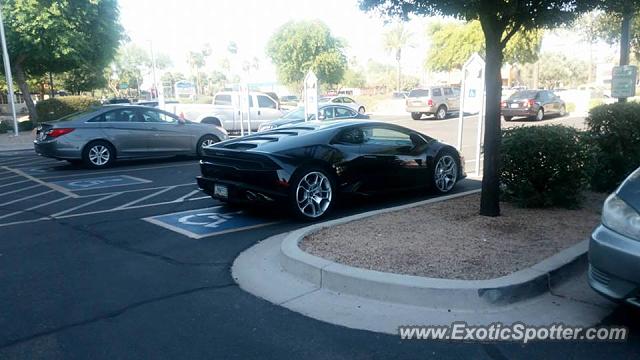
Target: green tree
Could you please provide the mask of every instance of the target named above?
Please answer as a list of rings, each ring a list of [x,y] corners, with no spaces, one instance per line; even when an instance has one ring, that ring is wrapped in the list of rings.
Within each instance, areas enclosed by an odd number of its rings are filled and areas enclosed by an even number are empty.
[[[62,75],[62,82],[64,89],[78,95],[84,91],[91,91],[104,88],[107,86],[107,79],[105,76],[104,68],[96,68],[92,66],[86,65],[72,69]]]
[[[450,71],[454,69],[460,69],[473,53],[478,53],[485,57],[485,41],[480,21],[472,21],[467,23],[449,23],[445,24],[437,23],[430,26],[427,31],[432,43],[431,48],[425,61],[426,68],[435,71]],[[525,32],[520,32],[514,35],[511,41],[509,41],[504,50],[504,62],[511,64],[523,64],[537,61],[542,41],[542,31],[536,29]]]
[[[196,95],[202,94],[202,84],[200,75],[204,73],[200,70],[206,65],[206,60],[211,54],[211,48],[209,44],[205,44],[201,50],[197,51],[189,51],[187,58],[187,61],[191,69],[192,77],[196,84]]]
[[[411,47],[415,46],[410,42],[413,34],[406,29],[402,23],[398,23],[383,35],[383,45],[386,52],[394,54],[397,65],[397,73],[396,90],[400,92],[402,80],[401,68],[402,50],[407,47]]]
[[[119,12],[116,0],[98,0],[86,1],[64,0],[53,1],[35,0],[16,0],[2,2],[8,50],[15,80],[24,96],[31,120],[37,123],[37,116],[26,79],[31,76],[37,77],[49,72],[60,73],[90,64],[96,68],[104,68],[113,59],[122,36],[122,28],[119,22]]]
[[[640,61],[640,1],[634,0],[612,0],[610,1],[604,1],[602,7],[604,11],[598,12],[593,21],[594,31],[597,36],[610,44],[616,44],[621,42],[621,26],[625,13],[628,18],[630,16],[631,35],[630,40],[630,46],[636,60]]]
[[[350,67],[345,71],[342,83],[342,87],[355,88],[360,88],[364,87],[366,83],[366,79],[364,74],[362,70],[358,68]]]
[[[588,80],[588,66],[586,62],[578,59],[568,59],[565,55],[558,53],[544,53],[540,58],[538,66],[539,67],[538,80],[545,88],[552,89],[559,87],[577,86],[584,83]]]
[[[501,0],[453,0],[449,1],[433,0],[360,0],[360,5],[363,10],[376,11],[392,16],[407,19],[410,14],[426,16],[431,15],[448,15],[468,21],[479,20],[484,34],[486,55],[485,76],[486,97],[485,114],[486,129],[484,139],[484,162],[480,214],[487,216],[500,216],[499,198],[500,190],[499,167],[501,134],[500,119],[501,80],[500,71],[503,64],[505,48],[518,32],[558,26],[572,21],[581,14],[599,5],[601,1],[577,0],[537,0],[523,1]]]
[[[340,83],[347,67],[347,61],[343,51],[345,43],[332,35],[329,28],[321,21],[311,21],[289,22],[280,27],[271,38],[267,46],[267,53],[276,67],[278,77],[281,82],[299,91],[306,74],[310,69],[314,71],[321,83],[333,85]]]
[[[381,63],[371,60],[369,60],[367,64],[367,72],[366,70],[367,78],[367,86],[376,88],[377,92],[382,93],[386,93],[391,90],[390,85],[394,83],[396,75],[396,72],[393,66],[386,64]]]

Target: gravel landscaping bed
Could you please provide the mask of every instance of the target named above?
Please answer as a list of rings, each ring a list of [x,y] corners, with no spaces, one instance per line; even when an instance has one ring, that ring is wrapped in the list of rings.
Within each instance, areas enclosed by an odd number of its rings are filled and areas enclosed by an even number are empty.
[[[495,278],[529,267],[542,260],[589,237],[590,233],[599,224],[601,208],[606,194],[588,193],[581,209],[576,210],[556,209],[522,209],[507,203],[501,203],[502,216],[494,218],[478,216],[480,195],[476,194],[379,215],[325,229],[306,237],[300,244],[301,249],[314,255],[352,266],[381,271],[438,278],[477,280]]]

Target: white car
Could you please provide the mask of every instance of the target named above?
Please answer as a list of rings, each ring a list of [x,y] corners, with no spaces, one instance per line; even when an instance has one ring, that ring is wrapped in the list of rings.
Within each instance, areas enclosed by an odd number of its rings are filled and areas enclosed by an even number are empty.
[[[349,107],[361,114],[365,114],[366,110],[364,106],[358,103],[351,98],[347,96],[339,95],[340,96],[322,97],[318,99],[318,103],[334,103]]]

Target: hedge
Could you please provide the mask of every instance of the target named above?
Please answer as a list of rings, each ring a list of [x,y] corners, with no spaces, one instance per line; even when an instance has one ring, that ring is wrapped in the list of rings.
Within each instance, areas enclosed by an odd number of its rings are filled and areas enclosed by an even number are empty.
[[[632,102],[616,103],[598,106],[592,109],[586,119],[587,126],[588,144],[591,150],[591,157],[589,170],[590,184],[592,189],[596,191],[609,192],[613,190],[634,170],[640,166],[640,103]]]
[[[502,139],[500,175],[502,182],[502,195],[504,200],[513,202],[522,207],[550,207],[555,206],[567,208],[577,208],[580,204],[582,190],[586,187],[586,168],[587,152],[582,142],[582,134],[574,128],[558,125],[518,127],[503,131]]]
[[[67,115],[77,112],[84,111],[92,107],[100,106],[100,102],[90,97],[82,96],[60,96],[38,102],[36,105],[36,112],[38,117],[38,121],[41,122],[56,120]]]

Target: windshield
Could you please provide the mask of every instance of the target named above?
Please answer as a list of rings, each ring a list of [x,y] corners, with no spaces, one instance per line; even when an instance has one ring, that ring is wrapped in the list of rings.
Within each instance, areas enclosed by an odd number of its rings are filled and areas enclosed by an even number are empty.
[[[292,110],[286,114],[281,118],[285,119],[304,119],[304,107],[299,107]]]
[[[533,90],[529,90],[527,91],[519,91],[511,95],[509,99],[512,100],[519,100],[532,99],[536,97],[537,93],[538,92]]]

